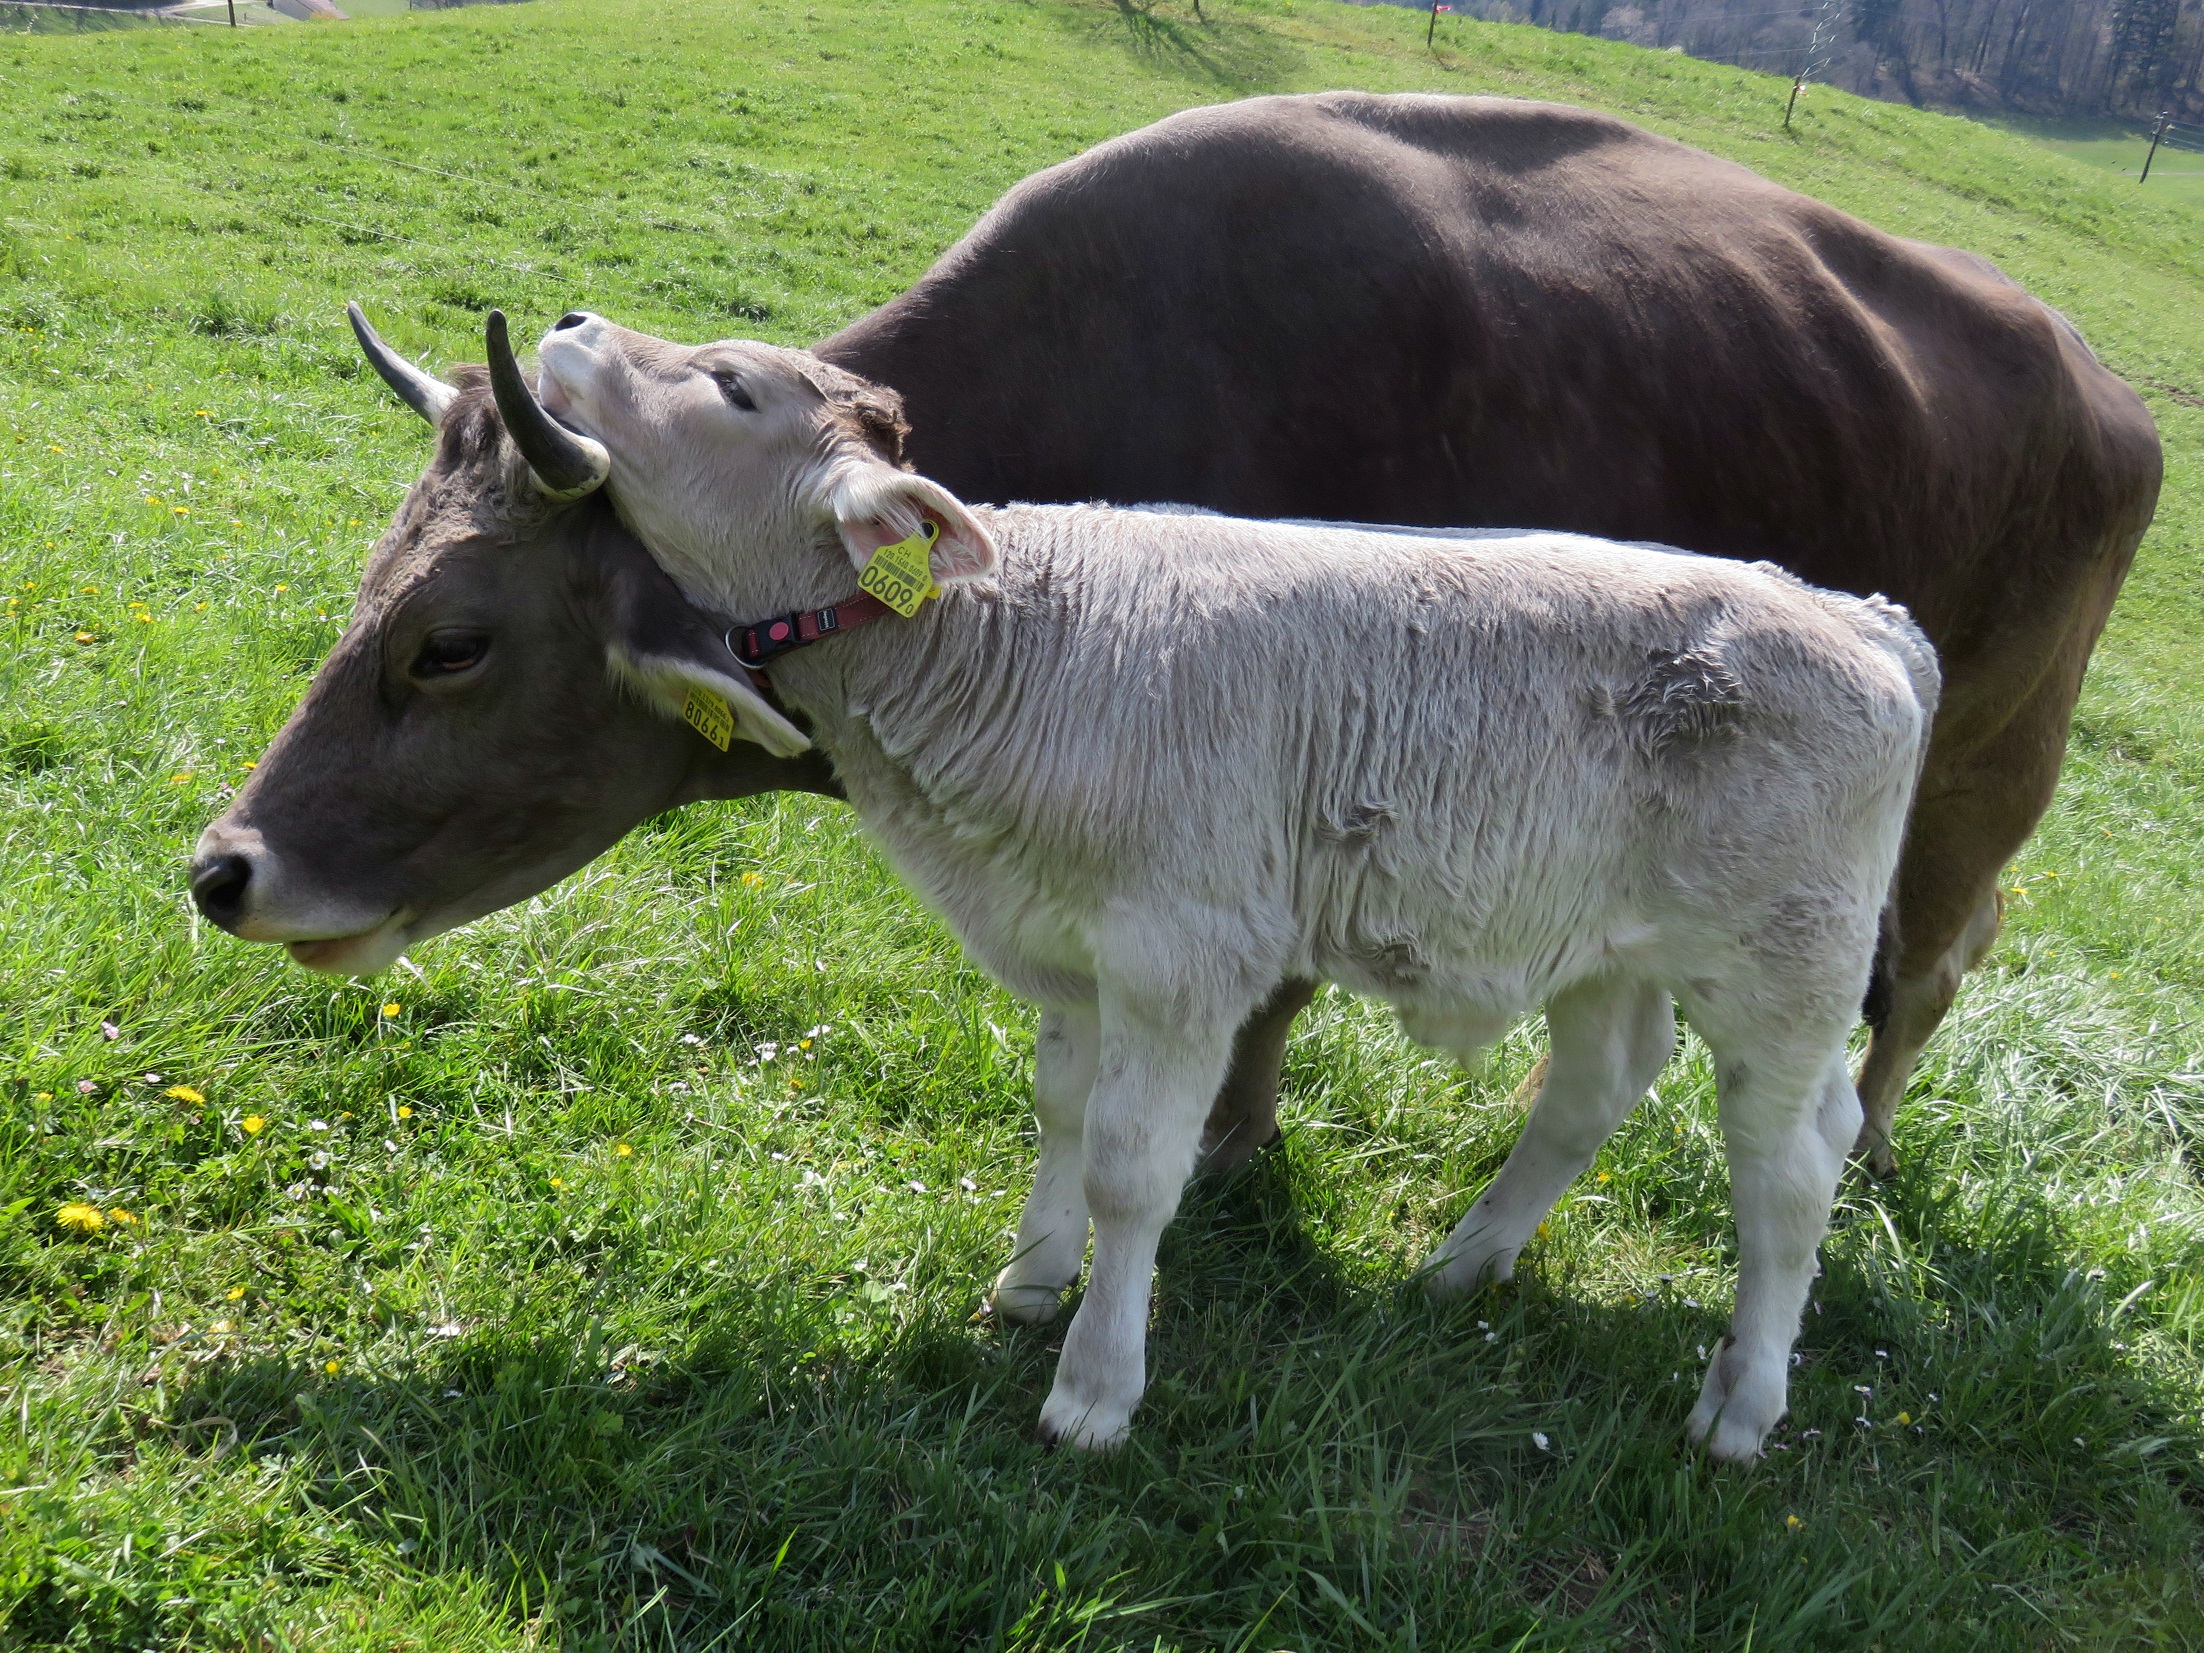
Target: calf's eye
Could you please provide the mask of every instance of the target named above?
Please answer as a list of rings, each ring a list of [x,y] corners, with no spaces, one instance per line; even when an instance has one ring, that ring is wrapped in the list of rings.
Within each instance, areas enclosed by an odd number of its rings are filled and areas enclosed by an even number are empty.
[[[424,641],[412,669],[413,675],[424,678],[453,675],[465,671],[480,662],[487,650],[488,638],[481,632],[452,630],[433,633]]]
[[[729,370],[717,371],[713,376],[723,395],[733,406],[744,411],[756,411],[756,405],[739,375]]]

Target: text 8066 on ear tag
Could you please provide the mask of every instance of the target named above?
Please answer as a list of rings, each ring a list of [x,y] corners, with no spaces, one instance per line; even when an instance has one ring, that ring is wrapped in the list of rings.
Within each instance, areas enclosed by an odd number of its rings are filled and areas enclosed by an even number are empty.
[[[930,549],[940,530],[930,519],[922,524],[920,532],[902,541],[877,547],[858,579],[859,589],[873,596],[903,617],[910,617],[935,590],[930,568]]]
[[[683,720],[721,751],[728,751],[736,723],[730,708],[719,696],[701,688],[691,686],[688,690],[682,712]]]

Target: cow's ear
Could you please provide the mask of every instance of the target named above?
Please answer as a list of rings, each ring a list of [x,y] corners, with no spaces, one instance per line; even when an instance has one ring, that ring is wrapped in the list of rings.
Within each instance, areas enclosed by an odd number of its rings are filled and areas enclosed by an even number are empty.
[[[928,520],[938,529],[928,553],[934,582],[944,586],[990,577],[998,566],[998,552],[988,531],[954,495],[933,480],[882,464],[866,464],[840,476],[830,498],[837,525],[852,564],[861,572],[880,546],[900,542],[920,533]]]
[[[609,629],[606,645],[608,667],[614,677],[667,717],[688,721],[723,749],[730,734],[749,739],[777,757],[792,757],[809,749],[811,740],[753,687],[726,644],[724,628],[686,598],[642,546],[622,535],[623,544],[606,569]],[[730,730],[713,709],[723,704],[733,724]]]

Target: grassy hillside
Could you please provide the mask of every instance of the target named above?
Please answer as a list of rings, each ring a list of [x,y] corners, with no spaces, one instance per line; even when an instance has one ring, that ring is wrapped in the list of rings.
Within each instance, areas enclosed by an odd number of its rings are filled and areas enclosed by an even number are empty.
[[[1936,1648],[2194,1645],[2204,1636],[2204,1324],[2199,912],[2204,655],[2204,217],[1998,131],[1815,91],[1784,135],[1781,82],[1575,36],[1449,23],[1428,55],[1419,16],[1291,0],[1168,7],[1006,0],[904,6],[550,0],[345,25],[0,39],[0,936],[0,1646],[449,1650],[537,1647]],[[655,825],[546,898],[436,942],[380,983],[332,984],[199,926],[180,887],[188,845],[284,714],[343,619],[359,560],[426,456],[425,433],[359,365],[340,313],[351,295],[410,350],[470,360],[492,302],[526,334],[577,302],[662,333],[806,342],[898,291],[1018,176],[1180,107],[1248,92],[1340,86],[1496,91],[1591,102],[1721,152],[1891,228],[1983,251],[2070,315],[2151,401],[2170,446],[2167,498],[2094,673],[2061,805],[2013,873],[2013,925],[1934,1050],[1901,1121],[1902,1177],[1848,1190],[1807,1327],[1784,1447],[1748,1473],[1710,1471],[1680,1445],[1699,1363],[1725,1318],[1733,1253],[1704,1052],[1691,1045],[1532,1249],[1517,1289],[1439,1312],[1403,1280],[1507,1151],[1535,1026],[1471,1081],[1345,997],[1321,1001],[1291,1056],[1286,1149],[1190,1206],[1165,1243],[1148,1400],[1129,1450],[1102,1463],[1031,1446],[1051,1341],[973,1322],[1027,1176],[1031,1025],[888,880],[840,809],[809,801],[700,808]],[[56,1223],[65,1202],[98,1207],[96,1234]]]

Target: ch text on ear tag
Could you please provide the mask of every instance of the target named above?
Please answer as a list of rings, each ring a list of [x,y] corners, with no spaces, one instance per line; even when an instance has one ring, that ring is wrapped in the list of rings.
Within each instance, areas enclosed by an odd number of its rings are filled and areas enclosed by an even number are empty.
[[[728,751],[735,727],[735,722],[731,710],[723,699],[707,690],[692,685],[687,692],[682,714],[683,720],[721,751]]]
[[[939,526],[929,519],[922,523],[920,532],[902,541],[878,547],[857,579],[860,590],[877,598],[901,616],[911,617],[928,597],[936,594],[930,566],[930,547],[939,534]]]

